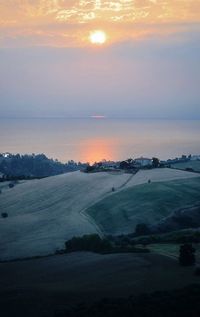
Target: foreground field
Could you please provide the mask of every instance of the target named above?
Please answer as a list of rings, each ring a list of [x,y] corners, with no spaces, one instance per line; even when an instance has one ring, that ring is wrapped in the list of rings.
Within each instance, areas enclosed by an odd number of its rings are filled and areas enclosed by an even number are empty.
[[[16,315],[21,317],[25,316],[34,317],[54,316],[54,312],[64,307],[70,307],[82,302],[86,302],[91,303],[106,297],[122,297],[160,290],[168,290],[180,288],[193,283],[198,283],[198,278],[193,274],[194,268],[189,268],[179,267],[177,261],[168,257],[157,254],[124,254],[102,255],[81,252],[64,255],[54,256],[40,259],[0,264],[0,278],[1,282],[0,303],[1,311],[4,317]]]
[[[124,190],[116,194],[102,200],[88,209],[87,212],[90,216],[94,218],[96,222],[106,234],[113,234],[130,233],[134,231],[135,227],[138,223],[154,224],[166,217],[174,211],[188,206],[192,206],[200,203],[200,177],[197,178],[183,179],[165,182],[156,182],[132,187]]]
[[[191,192],[192,195],[196,191],[195,186],[199,186],[198,174],[183,171],[168,169],[154,169],[150,170],[141,170],[136,175],[132,175],[123,173],[101,173],[87,174],[79,172],[70,173],[38,180],[32,180],[17,184],[13,189],[8,189],[7,183],[2,189],[0,196],[0,208],[1,212],[7,213],[8,217],[4,219],[0,217],[0,259],[2,260],[54,253],[56,250],[64,247],[64,242],[74,236],[92,233],[97,233],[102,234],[101,225],[106,232],[119,232],[120,230],[127,233],[127,229],[133,231],[135,222],[130,222],[131,213],[135,214],[132,208],[135,205],[135,200],[139,194],[142,200],[137,205],[138,210],[141,214],[139,220],[143,219],[143,221],[152,216],[151,211],[148,215],[149,209],[148,204],[151,203],[151,191],[146,197],[146,206],[143,202],[143,187],[135,187],[136,185],[146,183],[151,179],[150,187],[155,186],[162,189],[162,183],[158,183],[172,180],[193,178],[196,179],[196,184]],[[97,215],[90,211],[87,213],[88,208],[101,201],[107,197],[108,205],[101,205]],[[168,185],[169,191],[167,201],[173,198],[171,195],[170,186]],[[128,207],[129,214],[127,216],[127,204],[130,204],[131,209]],[[127,198],[127,203],[120,199],[123,197]],[[165,216],[165,211],[161,211],[160,215]],[[134,197],[134,187],[138,194]],[[115,212],[110,214],[110,207]],[[126,188],[131,191],[122,192]],[[112,193],[112,187],[116,189]],[[188,196],[191,190],[188,188]],[[188,179],[188,184],[192,181]]]

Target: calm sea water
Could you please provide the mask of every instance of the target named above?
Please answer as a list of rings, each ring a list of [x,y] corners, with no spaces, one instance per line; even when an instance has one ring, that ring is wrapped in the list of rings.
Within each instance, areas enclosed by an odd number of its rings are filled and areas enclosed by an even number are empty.
[[[64,162],[71,159],[84,162],[88,161],[91,162],[98,161],[102,159],[115,160],[141,156],[149,157],[156,156],[162,159],[170,158],[186,154],[200,154],[200,121],[188,120],[183,121],[153,120],[113,119],[59,119],[56,118],[52,119],[0,119],[0,152],[22,153],[44,153],[49,157],[56,158]]]

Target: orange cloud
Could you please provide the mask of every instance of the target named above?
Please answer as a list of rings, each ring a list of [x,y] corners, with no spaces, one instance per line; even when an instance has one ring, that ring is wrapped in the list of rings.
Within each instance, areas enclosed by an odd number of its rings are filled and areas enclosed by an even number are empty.
[[[111,42],[115,42],[124,39],[136,38],[160,32],[158,26],[163,25],[162,32],[166,33],[170,33],[173,25],[174,30],[178,29],[185,24],[200,22],[200,1],[194,0],[121,0],[116,1],[98,0],[23,0],[0,1],[0,29],[1,27],[0,42],[0,46],[9,46],[26,45],[24,46],[37,45],[66,46],[82,46],[87,44],[87,36],[89,31],[94,28],[102,28],[107,32]]]

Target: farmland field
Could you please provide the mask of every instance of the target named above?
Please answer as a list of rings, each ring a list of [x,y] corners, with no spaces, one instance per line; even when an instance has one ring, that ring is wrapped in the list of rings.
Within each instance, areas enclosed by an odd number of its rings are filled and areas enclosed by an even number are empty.
[[[168,216],[170,214],[175,210],[196,204],[200,202],[200,177],[196,178],[184,179],[166,182],[156,182],[148,184],[145,184],[125,189],[119,193],[106,198],[89,208],[87,212],[90,216],[94,218],[97,223],[106,234],[113,234],[130,233],[134,231],[136,225],[139,223],[153,224]]]
[[[177,169],[176,168],[184,170],[187,168],[191,168],[195,171],[200,172],[200,161],[198,160],[194,161],[191,161],[179,163],[171,164],[171,168]]]
[[[123,173],[95,173],[89,174],[78,172],[69,173],[39,180],[33,180],[22,182],[10,189],[6,186],[2,188],[0,196],[0,211],[9,214],[6,219],[0,218],[0,237],[1,241],[0,256],[1,260],[51,254],[58,249],[64,248],[65,241],[75,236],[86,234],[107,232],[113,233],[133,231],[137,221],[147,221],[156,220],[168,214],[172,204],[176,205],[179,200],[175,201],[176,193],[184,195],[185,203],[197,201],[197,191],[200,187],[200,178],[198,174],[172,169],[153,169],[151,170],[141,170],[135,175]],[[182,188],[182,184],[167,182],[173,180],[181,180],[189,185]],[[160,202],[164,204],[162,210],[153,208]],[[157,190],[162,196],[158,197]],[[151,178],[151,184],[147,183]],[[112,193],[112,187],[116,189]]]
[[[2,316],[15,316],[17,311],[18,316],[40,317],[49,316],[56,316],[52,313],[60,308],[78,304],[82,302],[89,302],[89,304],[106,297],[115,298],[136,295],[146,292],[150,293],[154,291],[177,289],[193,283],[199,283],[199,279],[194,275],[194,267],[185,268],[179,266],[177,260],[169,257],[154,253],[144,254],[118,254],[102,255],[85,252],[76,252],[76,253],[54,256],[38,259],[8,263],[0,263],[0,276],[1,284],[0,301],[1,311],[5,310],[7,314]]]
[[[170,257],[176,259],[178,259],[180,246],[180,243],[159,243],[155,244],[150,244],[148,247],[148,249],[152,252]],[[200,247],[199,243],[193,243],[193,247],[194,247],[196,251],[195,254],[197,264],[200,265]]]
[[[75,235],[100,232],[98,228],[90,218],[81,214],[82,209],[86,208],[94,202],[111,192],[112,186],[121,187],[131,175],[125,174],[115,175],[111,175],[107,173],[87,174],[79,172],[75,172],[47,178],[39,180],[33,180],[17,185],[11,189],[2,189],[2,193],[0,196],[0,211],[8,213],[8,218],[4,219],[0,219],[0,237],[1,241],[0,252],[0,259],[6,259],[39,255],[44,255],[50,253],[54,253],[56,249],[64,247],[64,242]]]

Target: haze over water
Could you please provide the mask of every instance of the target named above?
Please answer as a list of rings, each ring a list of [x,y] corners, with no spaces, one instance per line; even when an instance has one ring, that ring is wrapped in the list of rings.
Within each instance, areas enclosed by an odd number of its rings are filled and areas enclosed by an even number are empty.
[[[76,161],[89,162],[99,161],[103,159],[110,160],[122,160],[130,157],[135,158],[139,156],[151,157],[156,156],[162,159],[174,158],[183,154],[200,154],[200,144],[199,140],[200,130],[200,120],[146,120],[124,119],[94,119],[90,118],[86,119],[53,118],[33,119],[0,119],[0,152],[21,153],[19,154],[43,153],[52,158],[65,162],[71,159]]]

